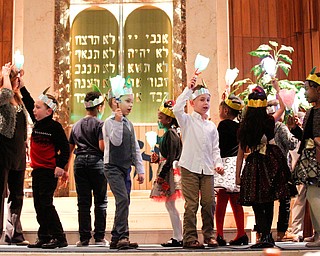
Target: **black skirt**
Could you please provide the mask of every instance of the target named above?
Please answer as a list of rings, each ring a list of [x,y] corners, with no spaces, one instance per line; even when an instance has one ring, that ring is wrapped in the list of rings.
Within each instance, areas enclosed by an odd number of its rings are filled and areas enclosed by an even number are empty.
[[[291,197],[297,194],[296,188],[291,179],[291,173],[287,163],[287,160],[278,146],[267,144],[266,154],[259,153],[259,150],[255,151],[248,155],[241,177],[240,197],[239,200],[241,205],[250,206],[259,203],[271,202],[279,199],[283,199]]]

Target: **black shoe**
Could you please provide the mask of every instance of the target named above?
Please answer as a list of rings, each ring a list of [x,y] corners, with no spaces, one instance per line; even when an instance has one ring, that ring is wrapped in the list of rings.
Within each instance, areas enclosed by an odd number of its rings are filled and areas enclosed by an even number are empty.
[[[271,248],[275,246],[275,243],[273,237],[272,239],[272,235],[271,233],[266,235],[262,234],[261,238],[259,242],[249,247],[252,248]]]
[[[50,239],[52,240],[48,243],[43,244],[41,248],[46,249],[53,249],[57,248],[66,247],[68,246],[68,244],[66,240],[59,240],[56,238],[52,239]]]
[[[35,243],[27,245],[28,248],[42,248],[42,244],[43,245],[49,242],[49,240],[47,240],[37,239]]]
[[[216,241],[217,241],[219,246],[226,246],[226,239],[225,241],[221,235],[218,235]]]
[[[249,239],[247,235],[246,234],[237,239],[233,240],[232,240],[228,243],[231,245],[248,245]]]
[[[161,246],[166,247],[182,247],[183,245],[182,241],[179,241],[173,238],[170,239],[170,240],[165,243],[162,243]]]

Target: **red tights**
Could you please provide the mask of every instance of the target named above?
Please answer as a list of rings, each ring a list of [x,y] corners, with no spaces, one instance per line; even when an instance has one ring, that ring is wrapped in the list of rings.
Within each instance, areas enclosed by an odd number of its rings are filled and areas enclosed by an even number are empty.
[[[239,238],[244,235],[245,235],[244,224],[244,214],[243,207],[238,203],[239,193],[227,193],[225,189],[219,189],[216,198],[216,208],[215,212],[216,216],[216,220],[217,236],[219,235],[223,238],[223,228],[226,209],[229,199],[231,205],[235,220],[237,228],[237,235],[235,239],[234,240],[238,239]]]

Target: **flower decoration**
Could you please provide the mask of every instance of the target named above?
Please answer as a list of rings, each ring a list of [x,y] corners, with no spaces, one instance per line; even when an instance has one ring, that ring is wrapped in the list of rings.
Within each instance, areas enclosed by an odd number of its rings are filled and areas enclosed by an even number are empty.
[[[148,143],[151,149],[151,152],[154,152],[154,149],[157,142],[157,133],[153,131],[148,131],[150,132],[146,132],[145,136],[146,135],[147,144]]]
[[[201,53],[198,53],[195,60],[195,76],[197,76],[203,71],[206,69],[209,63],[210,59],[201,55],[199,54]]]

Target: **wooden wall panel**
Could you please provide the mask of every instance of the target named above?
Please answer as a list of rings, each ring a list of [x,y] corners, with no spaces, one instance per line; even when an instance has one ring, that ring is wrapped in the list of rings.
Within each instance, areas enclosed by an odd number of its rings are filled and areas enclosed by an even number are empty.
[[[230,5],[230,45],[232,48],[230,50],[230,68],[236,67],[240,70],[238,80],[248,77],[254,79],[249,69],[260,61],[259,59],[251,57],[248,52],[255,49],[261,44],[266,44],[271,40],[276,41],[280,44],[291,46],[294,48],[294,52],[288,55],[293,59],[292,69],[289,75],[288,79],[293,80],[304,80],[306,76],[314,66],[319,66],[320,72],[320,35],[319,31],[320,27],[320,0],[258,0],[229,0]],[[279,79],[287,78],[283,72],[279,72]],[[235,18],[231,16],[240,12],[242,13],[241,17]],[[246,28],[251,23],[251,34]],[[245,25],[240,31],[239,24]],[[236,10],[236,8],[242,8],[242,10]],[[237,32],[233,31],[236,26]],[[247,20],[249,15],[250,21]]]
[[[12,57],[12,44],[13,22],[13,1],[15,0],[0,0],[0,29],[1,27],[0,34],[0,61],[1,61],[0,65],[2,65],[7,62],[11,61]]]

